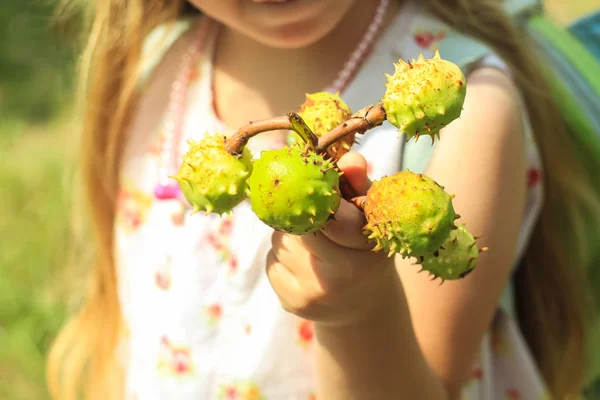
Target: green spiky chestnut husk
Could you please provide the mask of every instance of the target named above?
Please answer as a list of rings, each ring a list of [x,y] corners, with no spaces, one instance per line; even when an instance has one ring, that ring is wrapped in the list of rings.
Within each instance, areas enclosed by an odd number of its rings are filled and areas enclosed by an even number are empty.
[[[259,159],[255,161],[253,172],[248,181],[252,209],[261,221],[277,230],[298,235],[314,232],[322,228],[333,217],[339,206],[341,199],[341,194],[339,188],[339,173],[332,162],[313,152],[302,149],[300,145],[296,145],[277,150],[264,151]]]
[[[457,224],[457,229],[452,231],[447,239],[440,248],[438,252],[424,256],[420,263],[423,271],[427,271],[435,278],[440,278],[443,280],[454,280],[461,279],[468,275],[477,265],[480,251],[486,251],[486,248],[480,249],[477,246],[475,237],[461,224]]]
[[[352,110],[341,98],[338,94],[334,94],[327,92],[316,92],[318,93],[306,94],[306,100],[301,106],[298,113],[305,122],[317,137],[321,137],[333,129],[347,120],[352,116]],[[353,133],[345,136],[332,144],[327,150],[328,154],[334,159],[338,159],[344,154],[348,152],[354,143],[355,139],[355,134]]]
[[[458,217],[453,208],[452,197],[443,188],[430,178],[424,175],[405,170],[375,181],[367,193],[363,206],[367,222],[364,232],[377,242],[374,251],[385,250],[390,257],[395,253],[401,254],[403,258],[408,257],[420,257],[436,251],[448,237],[452,229],[455,229],[454,222]]]
[[[442,128],[460,116],[466,95],[466,80],[460,68],[455,64],[440,57],[437,51],[432,59],[424,59],[421,54],[418,60],[407,63],[401,60],[395,65],[395,74],[387,75],[386,91],[382,100],[387,116],[387,120],[398,128],[400,132],[406,134],[408,140],[415,136],[416,140],[421,135],[428,135],[432,137],[432,141],[439,133]]]
[[[251,155],[248,150],[244,149],[240,157],[230,155],[225,148],[226,135],[218,134],[208,134],[198,141],[188,141],[188,151],[183,157],[178,174],[173,177],[178,182],[184,196],[193,207],[195,212],[200,211],[221,214],[229,212],[246,198],[247,194],[246,182],[252,171]]]

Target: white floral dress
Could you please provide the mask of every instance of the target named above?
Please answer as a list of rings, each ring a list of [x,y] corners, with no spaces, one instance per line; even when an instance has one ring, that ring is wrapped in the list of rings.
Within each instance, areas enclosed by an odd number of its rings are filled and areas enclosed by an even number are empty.
[[[284,312],[265,274],[265,257],[269,247],[272,230],[257,219],[246,202],[238,205],[231,216],[221,218],[215,215],[194,214],[179,200],[158,200],[153,197],[154,187],[159,180],[158,167],[163,128],[159,126],[152,134],[150,147],[130,142],[122,170],[115,233],[115,247],[120,300],[127,329],[123,339],[126,374],[126,399],[316,400],[313,323]],[[512,315],[511,289],[508,285],[493,323],[482,342],[478,360],[464,391],[464,399],[494,400],[507,399],[537,400],[546,399],[544,385]],[[355,111],[379,100],[384,82],[383,72],[393,73],[392,62],[418,56],[419,52],[431,57],[434,48],[446,46],[445,55],[452,54],[453,32],[440,23],[406,6],[380,38],[360,70],[342,96]],[[404,143],[388,123],[367,134],[357,148],[368,160],[370,178],[376,179],[405,168],[417,171],[424,170],[435,148],[425,141]],[[211,58],[214,41],[209,41],[189,87],[188,107],[183,134],[185,138],[197,138],[199,133],[226,129],[212,108]],[[539,212],[542,196],[541,167],[535,143],[528,135],[529,172],[524,178],[529,186],[529,196],[515,266],[520,257]],[[159,62],[164,50],[188,28],[188,23],[182,22],[167,36],[165,27],[158,27],[147,43],[165,39],[163,51],[154,50],[144,63],[146,75]],[[284,144],[252,139],[251,148],[256,157],[262,149],[279,147]],[[504,67],[490,52],[481,62]],[[179,148],[183,153],[187,147],[183,139]]]

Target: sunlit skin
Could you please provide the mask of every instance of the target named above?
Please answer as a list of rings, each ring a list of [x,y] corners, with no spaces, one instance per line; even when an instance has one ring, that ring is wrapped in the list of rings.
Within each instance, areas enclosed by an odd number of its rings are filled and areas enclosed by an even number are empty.
[[[214,61],[214,80],[216,107],[220,117],[230,128],[235,129],[252,120],[284,115],[304,102],[306,93],[321,91],[333,82],[366,31],[379,0],[295,0],[288,4],[263,4],[248,0],[190,0],[203,12],[222,23]],[[400,4],[396,1],[391,1],[384,26],[391,22]]]

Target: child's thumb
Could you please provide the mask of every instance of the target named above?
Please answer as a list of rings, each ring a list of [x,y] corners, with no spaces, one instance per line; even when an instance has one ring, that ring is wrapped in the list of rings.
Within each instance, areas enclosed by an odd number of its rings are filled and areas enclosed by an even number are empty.
[[[343,200],[339,208],[336,213],[334,221],[330,221],[321,232],[331,240],[342,246],[357,249],[371,249],[373,245],[361,231],[366,222],[363,211]],[[351,186],[350,190],[344,190],[346,196],[364,196],[372,184],[367,175],[367,161],[361,154],[354,152],[350,152],[341,157],[337,164],[340,170],[343,171],[345,180],[347,185]]]
[[[349,152],[342,156],[337,163],[339,168],[344,174],[344,175],[356,193],[357,196],[365,195],[372,183],[368,177],[367,172],[367,162],[362,154],[355,152]]]

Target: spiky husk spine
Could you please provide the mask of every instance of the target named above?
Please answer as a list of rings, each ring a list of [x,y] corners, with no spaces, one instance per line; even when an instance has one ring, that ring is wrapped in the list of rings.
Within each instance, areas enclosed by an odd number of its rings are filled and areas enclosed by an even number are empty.
[[[319,138],[347,120],[352,116],[352,110],[342,99],[338,93],[334,94],[327,92],[316,92],[318,93],[306,94],[306,100],[301,106],[298,113],[315,134]],[[356,134],[352,133],[333,143],[327,150],[328,154],[334,159],[338,159],[344,154],[348,152],[354,143]]]
[[[254,164],[254,170],[248,181],[252,209],[261,221],[275,229],[297,235],[307,234],[321,229],[332,218],[339,206],[341,199],[339,187],[339,172],[331,161],[325,159],[320,155],[302,148],[298,144],[278,150],[263,151],[260,158]]]
[[[387,176],[373,183],[362,206],[368,223],[363,229],[365,234],[377,242],[374,251],[386,251],[390,257],[397,252],[404,258],[409,257],[420,257],[436,251],[448,237],[452,229],[456,229],[454,222],[459,216],[455,213],[452,202],[452,196],[445,192],[443,188],[430,178],[424,175],[405,170],[397,173],[392,176]]]
[[[452,231],[448,238],[437,252],[425,256],[419,261],[422,267],[422,271],[427,271],[435,279],[439,277],[442,281],[462,279],[472,272],[478,262],[480,252],[488,250],[485,247],[481,249],[477,247],[476,239],[466,228],[463,224],[457,224],[457,229]]]
[[[226,135],[218,134],[208,134],[198,141],[188,141],[188,151],[183,157],[178,174],[172,178],[177,180],[184,196],[193,207],[195,212],[201,211],[220,214],[227,213],[246,198],[247,192],[246,182],[252,171],[251,155],[245,148],[240,158],[230,155],[225,148]]]
[[[408,63],[401,60],[395,65],[395,74],[387,75],[386,91],[382,101],[387,114],[387,120],[399,129],[400,133],[405,133],[408,140],[414,137],[418,139],[420,135],[429,135],[433,139],[438,136],[441,129],[460,116],[466,95],[466,80],[460,68],[455,64],[440,57],[437,51],[432,59],[424,59],[421,53],[418,59]]]

